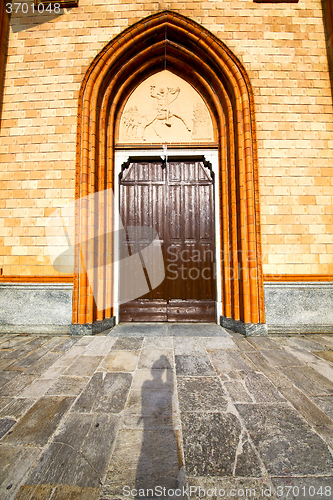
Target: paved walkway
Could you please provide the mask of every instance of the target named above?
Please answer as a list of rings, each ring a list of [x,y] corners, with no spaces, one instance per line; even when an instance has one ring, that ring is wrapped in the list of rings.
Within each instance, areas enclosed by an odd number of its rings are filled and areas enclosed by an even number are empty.
[[[42,499],[65,500],[131,499],[144,497],[182,499],[274,499],[319,500],[333,499],[333,337],[323,335],[254,337],[246,339],[214,325],[118,325],[107,335],[79,337],[35,335],[0,335],[0,498],[20,500]]]

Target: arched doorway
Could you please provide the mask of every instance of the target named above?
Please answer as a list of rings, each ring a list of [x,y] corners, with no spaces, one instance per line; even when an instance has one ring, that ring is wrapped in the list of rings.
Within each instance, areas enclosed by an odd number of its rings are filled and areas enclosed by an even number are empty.
[[[188,82],[199,93],[209,109],[214,126],[214,135],[218,152],[219,173],[220,267],[221,271],[218,277],[221,288],[222,317],[253,324],[264,324],[264,303],[261,258],[260,221],[256,143],[253,93],[244,67],[224,44],[201,26],[189,19],[171,12],[162,12],[149,17],[135,24],[109,43],[93,62],[85,77],[80,91],[77,161],[76,196],[78,200],[85,196],[113,188],[115,181],[115,162],[116,141],[119,131],[121,114],[129,95],[147,78],[166,69]],[[106,197],[102,199],[103,211],[90,211],[78,201],[76,218],[77,222],[77,243],[82,235],[90,235],[91,239],[103,228],[104,240],[77,250],[74,289],[73,324],[87,324],[113,317],[114,311],[114,300],[112,295],[114,288],[112,266],[106,266],[113,244],[113,203]],[[81,263],[83,257],[86,262],[92,262],[96,269],[88,276]],[[189,144],[179,144],[178,147],[189,147]],[[132,150],[136,144],[125,146]]]

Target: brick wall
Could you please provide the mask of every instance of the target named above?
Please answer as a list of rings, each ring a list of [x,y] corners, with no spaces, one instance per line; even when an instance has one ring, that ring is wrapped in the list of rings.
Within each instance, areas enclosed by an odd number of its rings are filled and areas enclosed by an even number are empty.
[[[194,2],[131,2],[124,0],[80,0],[78,8],[61,10],[61,14],[25,14],[21,11],[12,14],[4,94],[0,157],[0,265],[5,275],[56,275],[49,261],[44,233],[45,218],[56,208],[64,205],[74,197],[77,108],[79,90],[82,79],[94,56],[118,33],[141,18],[160,10],[169,9],[190,17],[224,41],[245,66],[254,88],[258,137],[264,274],[333,274],[333,111],[322,14],[321,0],[305,0],[295,4],[261,4],[246,0]]]
[[[9,17],[6,11],[5,3],[0,2],[0,7],[0,121],[1,119],[1,110],[3,98],[3,90],[5,71],[5,66],[7,51],[8,42],[9,22]]]
[[[322,0],[323,11],[324,23],[326,34],[326,38],[327,52],[330,74],[332,89],[332,96],[333,94],[333,2],[330,0]]]

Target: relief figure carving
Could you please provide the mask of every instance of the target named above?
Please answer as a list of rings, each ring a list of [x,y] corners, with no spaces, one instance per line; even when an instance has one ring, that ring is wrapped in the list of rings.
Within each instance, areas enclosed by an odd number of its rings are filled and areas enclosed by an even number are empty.
[[[167,87],[167,91],[163,86],[157,93],[155,85],[151,85],[150,90],[150,95],[152,98],[157,100],[157,104],[154,118],[152,119],[145,125],[143,133],[143,140],[146,140],[145,135],[146,129],[151,126],[158,137],[162,138],[161,134],[156,125],[159,122],[168,127],[171,127],[173,123],[172,118],[175,118],[181,121],[185,126],[188,132],[191,131],[190,127],[186,124],[185,119],[181,117],[179,113],[175,109],[170,106],[177,98],[180,92],[180,87],[174,88]]]
[[[150,143],[155,144],[162,143],[185,143],[203,141],[211,141],[214,137],[212,120],[207,107],[201,96],[189,83],[167,70],[163,70],[149,77],[136,87],[128,98],[121,114],[119,130],[119,135],[115,140],[124,144]]]
[[[142,116],[139,114],[137,106],[130,107],[126,112],[124,112],[123,118],[123,122],[125,134],[128,138],[134,139],[140,137],[139,133],[139,129],[142,123]]]
[[[198,139],[204,139],[209,136],[209,118],[208,111],[202,103],[197,103],[193,108],[193,113],[194,117],[193,122],[193,128],[192,137]]]

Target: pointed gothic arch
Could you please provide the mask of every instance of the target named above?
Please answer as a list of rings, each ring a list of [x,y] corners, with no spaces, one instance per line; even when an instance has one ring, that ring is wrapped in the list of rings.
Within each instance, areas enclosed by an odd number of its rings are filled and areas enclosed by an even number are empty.
[[[111,188],[114,184],[114,150],[120,112],[129,94],[149,76],[166,68],[191,84],[201,95],[207,104],[213,117],[219,153],[221,244],[221,270],[223,317],[248,323],[256,324],[265,322],[262,270],[256,134],[253,91],[247,74],[241,63],[225,44],[204,28],[188,18],[174,12],[164,11],[143,19],[127,29],[108,44],[98,55],[89,67],[82,84],[79,98],[76,177],[76,199]],[[112,231],[112,207],[110,202],[105,198],[105,210],[95,214],[93,220],[83,203],[78,202],[76,217],[76,242],[82,241],[81,236],[90,237],[92,242],[96,234],[105,234],[105,240],[96,242],[94,247],[87,245],[76,250],[76,270],[74,280],[73,324],[89,324],[112,317],[112,272],[103,266],[107,259]],[[81,264],[82,256],[94,269],[93,279],[88,280],[87,274]]]

